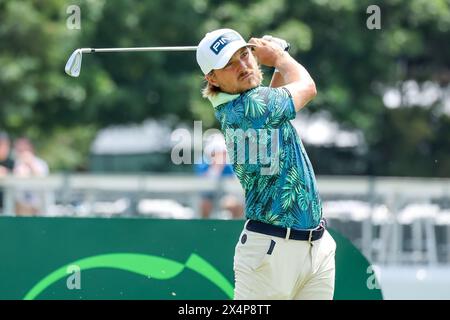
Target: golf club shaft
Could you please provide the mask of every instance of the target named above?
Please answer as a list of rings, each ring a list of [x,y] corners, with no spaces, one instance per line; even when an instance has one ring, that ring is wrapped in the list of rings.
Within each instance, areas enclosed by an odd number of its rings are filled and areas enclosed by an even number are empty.
[[[194,51],[198,48],[195,46],[176,46],[172,47],[140,47],[118,48],[85,48],[79,49],[84,53],[107,52],[126,52],[149,51]]]

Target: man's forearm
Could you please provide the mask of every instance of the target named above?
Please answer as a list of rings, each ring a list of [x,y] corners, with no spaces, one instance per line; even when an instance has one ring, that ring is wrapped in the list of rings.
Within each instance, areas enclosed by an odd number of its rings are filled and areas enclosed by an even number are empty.
[[[315,83],[306,69],[286,52],[282,52],[284,53],[277,59],[275,67],[279,70],[280,76],[283,80],[286,87],[291,93],[293,97],[296,110],[297,112],[312,99],[316,94]]]
[[[269,86],[273,88],[277,88],[282,86],[286,84],[284,80],[284,79],[279,71],[274,71],[271,81]]]
[[[299,63],[286,52],[284,52],[282,56],[278,59],[276,67],[280,72],[282,77],[285,81],[285,84],[289,84],[295,82],[300,82],[305,85],[314,84],[314,82],[307,70]]]

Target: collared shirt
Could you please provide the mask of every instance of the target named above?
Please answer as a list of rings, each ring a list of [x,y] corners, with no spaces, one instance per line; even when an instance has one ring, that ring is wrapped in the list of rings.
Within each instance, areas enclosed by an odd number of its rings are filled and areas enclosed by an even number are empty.
[[[215,109],[215,116],[219,121],[226,141],[228,154],[235,173],[240,181],[245,193],[245,213],[247,218],[279,226],[297,229],[312,229],[319,225],[322,214],[321,202],[317,189],[314,171],[300,138],[290,122],[296,115],[294,104],[291,96],[288,90],[284,88],[273,88],[260,86],[237,95],[231,95],[220,93],[210,99]]]

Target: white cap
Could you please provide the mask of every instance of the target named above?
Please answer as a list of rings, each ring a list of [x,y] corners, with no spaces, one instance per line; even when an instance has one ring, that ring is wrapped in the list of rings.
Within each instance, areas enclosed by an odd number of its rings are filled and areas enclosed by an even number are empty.
[[[242,37],[239,33],[231,29],[220,29],[207,33],[205,36],[200,42],[197,48],[196,54],[197,62],[205,75],[214,69],[221,69],[227,64],[235,52],[241,48],[249,45]]]

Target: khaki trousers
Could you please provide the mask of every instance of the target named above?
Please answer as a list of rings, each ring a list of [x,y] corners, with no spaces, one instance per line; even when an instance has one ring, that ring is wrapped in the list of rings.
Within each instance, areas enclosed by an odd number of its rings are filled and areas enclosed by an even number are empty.
[[[235,249],[234,264],[235,281],[234,300],[273,300],[277,299],[314,300],[333,300],[335,277],[335,258],[336,242],[326,230],[321,239],[312,242],[297,240],[286,239],[249,231],[244,228]]]

